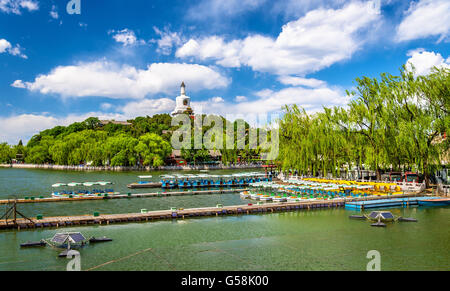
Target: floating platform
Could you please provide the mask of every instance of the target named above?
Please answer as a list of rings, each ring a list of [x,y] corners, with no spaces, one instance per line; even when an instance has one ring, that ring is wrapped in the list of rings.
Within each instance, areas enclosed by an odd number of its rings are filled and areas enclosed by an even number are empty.
[[[248,214],[256,214],[303,210],[326,208],[344,207],[347,203],[360,201],[367,198],[344,198],[340,199],[291,202],[257,204],[257,205],[250,204],[246,205],[222,206],[215,207],[169,210],[152,211],[141,213],[108,214],[104,215],[87,215],[73,216],[45,217],[41,219],[32,219],[32,221],[22,219],[17,219],[15,223],[10,220],[0,220],[0,229],[19,229],[53,227],[59,227],[83,225],[120,223],[146,221],[154,221],[170,219],[183,219],[193,217],[218,216]],[[370,200],[380,200],[380,197],[371,197]],[[417,194],[408,194],[412,196]],[[408,197],[404,194],[403,197]]]
[[[360,210],[376,208],[395,207],[400,207],[412,205],[419,205],[419,200],[424,201],[431,201],[438,198],[434,197],[410,197],[406,198],[401,198],[383,199],[366,201],[362,201],[348,202],[345,204],[345,208],[351,210]]]
[[[171,210],[151,211],[144,213],[111,214],[95,216],[93,215],[67,216],[51,217],[39,219],[32,219],[33,222],[21,218],[17,219],[15,223],[11,221],[0,220],[0,229],[19,229],[74,226],[99,224],[102,225],[108,225],[112,223],[117,223],[155,221],[171,219],[182,219],[194,217],[217,216],[282,212],[288,211],[316,209],[321,208],[330,208],[343,207],[345,204],[344,198],[339,200],[315,201],[311,202],[275,203],[270,203],[258,205],[241,205],[218,207],[197,208],[178,210]]]
[[[136,198],[157,197],[176,196],[197,195],[220,194],[226,194],[239,192],[247,190],[245,189],[237,189],[219,189],[203,190],[195,191],[191,190],[183,191],[157,192],[151,193],[121,194],[102,196],[93,196],[71,197],[73,198],[65,197],[53,197],[30,199],[17,199],[16,202],[19,203],[37,203],[56,202],[79,201],[89,201],[96,200],[128,198]],[[0,204],[7,204],[12,202],[14,200],[0,200]]]

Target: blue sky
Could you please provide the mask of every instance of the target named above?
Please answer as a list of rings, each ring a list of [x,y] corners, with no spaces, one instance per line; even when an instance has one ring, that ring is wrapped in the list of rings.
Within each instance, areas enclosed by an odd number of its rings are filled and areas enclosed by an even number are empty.
[[[449,66],[450,2],[445,0],[402,1],[398,0],[365,1],[319,0],[209,0],[191,1],[145,0],[126,1],[120,0],[81,0],[81,14],[68,14],[66,7],[69,0],[0,0],[0,142],[17,143],[19,139],[27,141],[35,132],[58,125],[66,125],[92,116],[120,120],[172,111],[181,81],[185,81],[194,111],[249,118],[258,113],[269,114],[279,112],[283,104],[298,104],[310,112],[316,112],[324,106],[344,106],[349,100],[344,91],[352,88],[354,79],[363,75],[375,77],[384,72],[395,74],[403,64],[414,64],[417,74],[426,74],[432,66]]]

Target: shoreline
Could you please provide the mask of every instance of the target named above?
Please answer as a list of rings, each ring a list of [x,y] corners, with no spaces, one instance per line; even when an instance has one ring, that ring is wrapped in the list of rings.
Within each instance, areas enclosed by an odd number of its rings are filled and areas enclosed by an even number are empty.
[[[0,164],[0,168],[34,169],[60,170],[85,171],[114,171],[118,172],[123,171],[140,171],[144,172],[159,171],[172,171],[181,170],[185,171],[198,170],[214,170],[237,169],[249,169],[262,168],[262,165],[257,164],[249,165],[232,165],[228,166],[222,165],[208,165],[186,166],[167,166],[153,167],[145,166],[147,167],[139,166],[117,166],[113,167],[109,166],[84,166],[80,165],[76,166],[62,165],[42,164],[44,165],[36,164]]]

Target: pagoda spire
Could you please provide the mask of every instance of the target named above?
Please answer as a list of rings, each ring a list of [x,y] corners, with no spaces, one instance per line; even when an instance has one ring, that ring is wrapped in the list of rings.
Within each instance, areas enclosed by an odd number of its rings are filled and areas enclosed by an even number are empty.
[[[180,93],[181,95],[185,95],[185,86],[184,81],[182,81],[181,86]]]

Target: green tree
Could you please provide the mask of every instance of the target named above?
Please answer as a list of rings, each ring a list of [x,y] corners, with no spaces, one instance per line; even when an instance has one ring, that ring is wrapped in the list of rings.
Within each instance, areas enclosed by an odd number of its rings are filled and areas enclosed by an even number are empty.
[[[170,144],[166,141],[160,136],[156,134],[152,133],[147,133],[139,138],[139,141],[135,148],[136,152],[143,161],[143,165],[147,166],[147,165],[156,167],[164,164],[164,160],[169,156],[172,150]]]
[[[15,153],[13,149],[6,143],[0,143],[0,163],[11,163],[11,160],[15,157]]]

